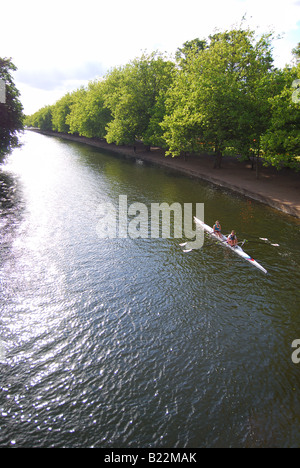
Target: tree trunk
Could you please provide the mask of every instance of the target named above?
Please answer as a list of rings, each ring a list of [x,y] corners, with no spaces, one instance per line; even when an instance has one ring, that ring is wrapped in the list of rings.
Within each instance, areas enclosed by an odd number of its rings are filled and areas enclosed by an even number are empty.
[[[221,168],[222,158],[222,153],[220,149],[217,149],[216,152],[214,165],[214,169]]]
[[[256,158],[256,179],[259,179],[259,166],[260,150],[260,145],[258,145],[257,153]]]

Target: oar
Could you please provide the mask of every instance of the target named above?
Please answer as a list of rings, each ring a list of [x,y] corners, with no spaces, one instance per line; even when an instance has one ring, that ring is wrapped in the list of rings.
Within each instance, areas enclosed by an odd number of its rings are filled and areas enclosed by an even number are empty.
[[[252,243],[264,245],[267,243],[267,244],[272,246],[274,247],[278,247],[281,245],[273,243],[272,243],[267,239],[259,238],[266,241],[269,241],[267,242],[263,242],[251,240],[246,240],[245,239],[244,244],[245,242],[250,243],[248,242]]]
[[[269,239],[265,238],[259,238],[262,240],[268,243],[272,246],[277,247],[281,246],[280,245],[275,243],[271,243],[271,241]]]
[[[214,245],[219,242],[223,243],[222,242],[224,241],[216,239],[215,241],[211,242],[208,244],[207,243],[204,245],[209,246]],[[195,249],[182,249],[183,253],[188,253],[194,250]],[[181,247],[183,247],[187,246],[188,242],[185,242],[178,245]],[[197,250],[199,250],[198,248]]]
[[[183,253],[188,253],[192,251],[194,249],[183,249]],[[179,243],[180,247],[185,247],[188,243],[189,242],[185,242],[180,244]]]
[[[262,244],[266,242],[267,243],[270,245],[275,247],[279,247],[280,245],[276,243],[272,243],[268,238],[264,238],[260,237],[258,238],[263,241]],[[254,239],[257,239],[257,237],[249,234],[243,233],[238,233],[242,236],[247,235],[247,237],[250,237]],[[254,240],[247,240],[247,242],[257,242]],[[258,243],[260,243],[259,241]]]

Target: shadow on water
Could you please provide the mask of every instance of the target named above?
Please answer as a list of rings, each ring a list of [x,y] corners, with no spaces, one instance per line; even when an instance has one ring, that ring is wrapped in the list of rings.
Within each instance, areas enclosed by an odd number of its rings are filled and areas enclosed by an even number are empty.
[[[25,206],[22,197],[22,191],[18,178],[11,175],[0,168],[0,229],[1,233],[0,240],[0,265],[2,265],[9,256],[11,246],[22,218]]]

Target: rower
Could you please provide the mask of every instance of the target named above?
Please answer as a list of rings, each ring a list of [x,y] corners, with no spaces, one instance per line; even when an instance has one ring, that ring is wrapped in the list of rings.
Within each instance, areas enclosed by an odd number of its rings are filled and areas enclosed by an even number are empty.
[[[238,240],[236,234],[234,230],[232,230],[230,235],[229,235],[227,239],[227,243],[232,247],[236,247],[238,243]]]
[[[221,226],[218,220],[217,220],[214,225],[213,228],[213,233],[218,236],[221,237]]]

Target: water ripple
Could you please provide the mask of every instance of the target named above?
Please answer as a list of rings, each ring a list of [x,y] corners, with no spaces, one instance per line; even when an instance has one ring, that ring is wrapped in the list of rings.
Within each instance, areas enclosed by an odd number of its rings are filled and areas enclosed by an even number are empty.
[[[44,136],[27,135],[27,145],[13,154],[10,162],[0,173],[0,275],[2,294],[0,302],[0,413],[1,417],[0,446],[35,447],[151,447],[294,446],[299,438],[299,407],[295,391],[298,387],[298,368],[291,363],[291,343],[299,331],[298,303],[300,252],[294,240],[299,231],[298,225],[260,205],[253,205],[252,211],[258,224],[247,226],[258,237],[265,230],[277,236],[282,249],[248,243],[247,250],[267,267],[271,274],[265,276],[219,246],[206,243],[203,249],[187,254],[182,253],[177,239],[161,240],[97,239],[95,214],[98,202],[121,192],[150,203],[162,193],[167,201],[205,201],[208,215],[214,219],[221,208],[225,220],[238,224],[245,200],[229,196],[183,177],[168,175],[152,167],[138,166],[138,178],[132,179],[132,164],[80,146],[48,139],[44,148]]]

